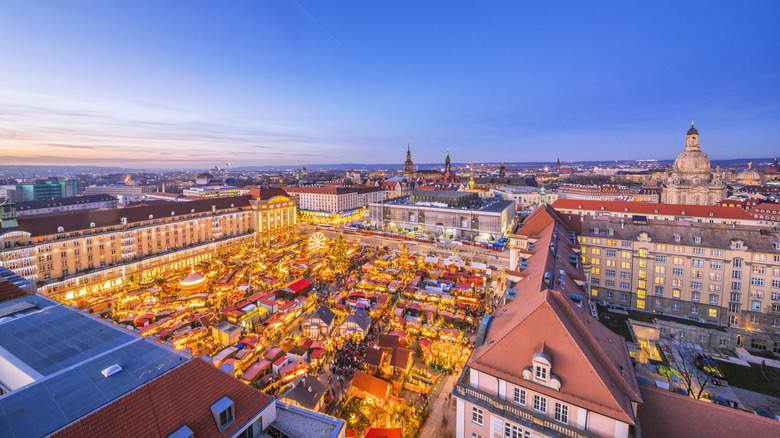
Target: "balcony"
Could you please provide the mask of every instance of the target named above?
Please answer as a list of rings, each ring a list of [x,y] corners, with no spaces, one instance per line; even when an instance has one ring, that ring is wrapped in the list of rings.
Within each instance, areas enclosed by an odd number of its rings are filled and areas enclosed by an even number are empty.
[[[530,410],[522,406],[515,404],[491,394],[472,387],[467,383],[469,371],[465,370],[457,382],[455,388],[456,396],[478,405],[501,417],[505,418],[526,428],[535,430],[547,436],[556,437],[585,438],[598,438],[598,435],[575,428],[555,421],[551,418],[538,412]]]

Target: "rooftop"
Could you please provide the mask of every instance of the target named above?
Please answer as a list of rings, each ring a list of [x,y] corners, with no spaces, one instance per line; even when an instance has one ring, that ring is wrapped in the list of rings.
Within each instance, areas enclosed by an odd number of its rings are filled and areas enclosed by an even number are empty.
[[[38,295],[31,295],[0,304],[0,311],[7,319],[0,323],[0,360],[3,364],[2,384],[11,391],[0,397],[0,436],[17,438],[42,436],[53,432],[106,405],[183,363],[187,357],[170,349]],[[122,369],[107,377],[101,372],[117,363]]]
[[[292,438],[336,438],[340,436],[345,429],[346,423],[342,420],[297,407],[293,405],[276,401],[276,419],[271,426],[285,433]]]

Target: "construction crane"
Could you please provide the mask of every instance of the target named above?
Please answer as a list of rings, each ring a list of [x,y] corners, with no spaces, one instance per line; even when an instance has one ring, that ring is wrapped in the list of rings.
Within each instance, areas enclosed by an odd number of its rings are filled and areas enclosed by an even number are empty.
[[[26,176],[20,167],[17,166],[17,168],[22,176],[22,181],[20,182],[24,183],[26,179]]]

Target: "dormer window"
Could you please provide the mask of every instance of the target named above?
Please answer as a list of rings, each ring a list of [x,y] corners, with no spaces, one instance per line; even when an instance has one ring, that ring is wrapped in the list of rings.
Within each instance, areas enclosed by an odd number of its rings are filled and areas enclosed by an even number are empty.
[[[680,242],[681,240],[681,235],[677,234],[674,234],[674,238],[675,242]]]
[[[546,381],[547,379],[548,369],[545,367],[537,365],[535,368],[535,377],[540,380]]]
[[[219,431],[223,430],[234,421],[234,406],[233,401],[226,397],[223,397],[215,403],[210,408]]]
[[[694,236],[693,239],[695,244],[701,244],[701,237],[699,236]]]
[[[560,379],[551,372],[551,360],[549,356],[549,351],[543,344],[538,348],[540,352],[533,355],[531,365],[524,368],[522,372],[523,379],[552,389],[556,391],[560,391],[561,383]]]

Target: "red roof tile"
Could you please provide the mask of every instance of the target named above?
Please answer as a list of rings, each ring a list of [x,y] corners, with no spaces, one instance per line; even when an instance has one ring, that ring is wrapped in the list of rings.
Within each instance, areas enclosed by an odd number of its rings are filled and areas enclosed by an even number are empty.
[[[697,436],[711,438],[741,436],[758,438],[776,436],[780,435],[780,422],[742,411],[685,396],[661,389],[647,386],[641,386],[644,404],[639,406],[637,414],[643,438],[688,437]]]
[[[199,358],[193,358],[188,361],[120,398],[56,432],[51,436],[58,438],[109,436],[118,438],[157,437],[164,438],[185,424],[197,436],[226,437],[235,433],[237,428],[275,399],[218,370]],[[226,396],[233,402],[235,419],[233,423],[219,433],[209,406]]]
[[[672,216],[711,217],[723,219],[733,219],[752,220],[751,215],[739,208],[714,205],[708,206],[633,202],[615,201],[602,201],[559,199],[552,204],[553,208],[560,210],[581,210],[588,211],[625,212],[638,215],[651,215],[655,214]]]

